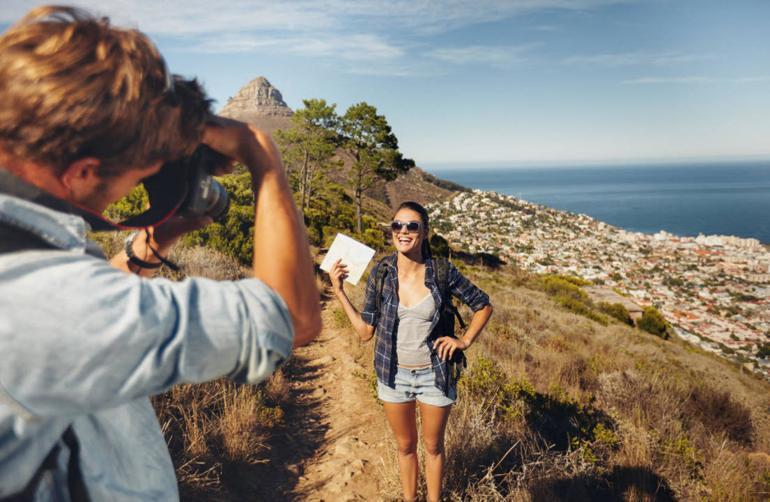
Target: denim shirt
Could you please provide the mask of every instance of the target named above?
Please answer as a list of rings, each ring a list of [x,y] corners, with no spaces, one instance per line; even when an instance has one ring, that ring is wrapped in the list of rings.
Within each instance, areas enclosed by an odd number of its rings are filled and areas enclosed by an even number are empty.
[[[114,269],[108,262],[86,253],[94,244],[86,239],[87,223],[79,216],[57,211],[22,198],[0,193],[0,221],[28,230],[53,248],[0,254],[0,498],[22,491],[55,445],[61,446],[53,469],[42,478],[34,500],[70,500],[67,488],[67,464],[70,452],[60,437],[71,425],[80,446],[80,467],[91,500],[178,500],[177,480],[167,447],[148,396],[161,393],[178,383],[199,383],[226,376],[242,383],[256,383],[267,377],[291,353],[294,331],[285,303],[278,294],[256,278],[224,283],[195,277],[177,283],[163,279],[146,279]]]
[[[393,254],[381,260],[371,271],[366,285],[365,302],[361,315],[365,323],[376,327],[376,337],[374,363],[378,380],[391,388],[395,388],[395,378],[398,364],[396,354],[396,337],[398,329],[398,280],[397,255]],[[435,371],[435,386],[446,394],[447,385],[449,377],[448,362],[440,360],[433,346],[433,341],[430,337],[439,321],[443,300],[438,284],[433,259],[429,257],[425,261],[426,268],[424,284],[432,294],[436,307],[429,331],[426,335],[431,353],[432,365]],[[457,297],[475,312],[490,304],[488,295],[462,275],[450,262],[447,274],[448,289],[452,296]],[[381,266],[389,267],[383,285],[379,312],[377,308],[376,285],[377,268]]]

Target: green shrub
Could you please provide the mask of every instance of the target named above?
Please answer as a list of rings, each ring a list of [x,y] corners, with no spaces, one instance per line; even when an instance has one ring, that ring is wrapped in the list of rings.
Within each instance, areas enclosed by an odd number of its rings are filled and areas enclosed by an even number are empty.
[[[627,309],[620,303],[613,303],[601,302],[598,306],[600,311],[621,322],[630,326],[635,325]]]
[[[595,311],[586,303],[576,299],[571,296],[567,296],[560,294],[553,299],[560,305],[571,312],[588,318],[604,326],[608,326],[608,321],[607,317]]]
[[[671,327],[660,312],[654,306],[644,307],[642,318],[637,322],[637,327],[652,334],[667,340],[670,336]]]

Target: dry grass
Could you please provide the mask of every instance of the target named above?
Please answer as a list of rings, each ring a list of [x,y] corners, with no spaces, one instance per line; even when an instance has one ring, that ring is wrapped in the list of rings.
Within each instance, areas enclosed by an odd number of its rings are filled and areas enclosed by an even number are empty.
[[[478,345],[471,350],[472,366],[460,382],[460,397],[451,417],[447,440],[449,458],[446,483],[450,498],[457,500],[579,500],[612,499],[635,500],[699,499],[708,500],[766,500],[770,491],[770,429],[767,418],[770,386],[709,355],[677,341],[667,342],[612,321],[606,326],[570,312],[545,294],[525,286],[532,280],[516,270],[509,273],[469,268],[465,272],[491,294],[496,313]]]
[[[447,435],[447,497],[452,500],[754,500],[766,500],[770,494],[770,386],[723,361],[677,340],[665,341],[611,320],[606,326],[567,310],[542,291],[530,288],[531,276],[512,269],[494,271],[464,266],[466,274],[490,293],[496,311],[490,326],[470,353],[471,365],[461,381],[460,398],[453,411]],[[238,387],[223,381],[200,386],[179,386],[154,399],[177,468],[183,498],[195,500],[238,499],[234,486],[244,466],[259,466],[268,459],[271,433],[281,426],[289,385],[281,373],[260,387]],[[230,260],[211,251],[179,250],[174,257],[197,275],[224,278],[240,278],[245,272]],[[380,472],[390,496],[399,494],[395,450],[391,444]],[[355,356],[371,370],[371,346],[362,344]],[[355,304],[360,305],[362,288],[350,289]]]
[[[233,471],[244,465],[252,465],[266,462],[269,452],[268,442],[270,431],[282,423],[283,413],[278,400],[286,394],[286,382],[279,372],[269,382],[259,386],[237,386],[231,382],[223,380],[201,385],[179,385],[163,395],[152,398],[177,469],[181,494],[186,499],[204,500],[223,495],[228,490],[222,481],[228,470]]]

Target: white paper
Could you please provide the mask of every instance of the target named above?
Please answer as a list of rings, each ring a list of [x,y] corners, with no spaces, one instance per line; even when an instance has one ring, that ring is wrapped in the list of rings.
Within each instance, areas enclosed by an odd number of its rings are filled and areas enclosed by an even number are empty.
[[[328,273],[337,259],[341,259],[341,263],[348,266],[348,276],[345,280],[354,285],[358,283],[375,253],[375,250],[343,234],[338,233],[335,238],[320,267],[320,268]]]

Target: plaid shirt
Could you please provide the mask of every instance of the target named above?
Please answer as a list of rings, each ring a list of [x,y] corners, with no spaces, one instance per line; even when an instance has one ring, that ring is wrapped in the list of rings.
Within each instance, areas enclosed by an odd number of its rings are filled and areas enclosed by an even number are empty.
[[[397,312],[399,303],[398,290],[397,255],[393,254],[383,259],[372,269],[367,282],[364,308],[361,315],[363,320],[368,324],[376,327],[376,340],[374,364],[378,380],[392,388],[395,388],[395,377],[397,369],[396,342],[398,327],[398,316]],[[436,310],[427,336],[433,366],[436,370],[435,386],[445,392],[448,376],[448,362],[440,360],[433,347],[434,329],[439,322],[442,300],[432,259],[428,257],[425,261],[426,268],[424,285],[430,290],[436,305]],[[467,305],[475,312],[490,304],[488,295],[469,281],[450,263],[447,275],[448,291]],[[381,265],[389,268],[385,276],[380,305],[381,312],[377,311],[376,293],[377,287],[376,283],[377,269]]]

